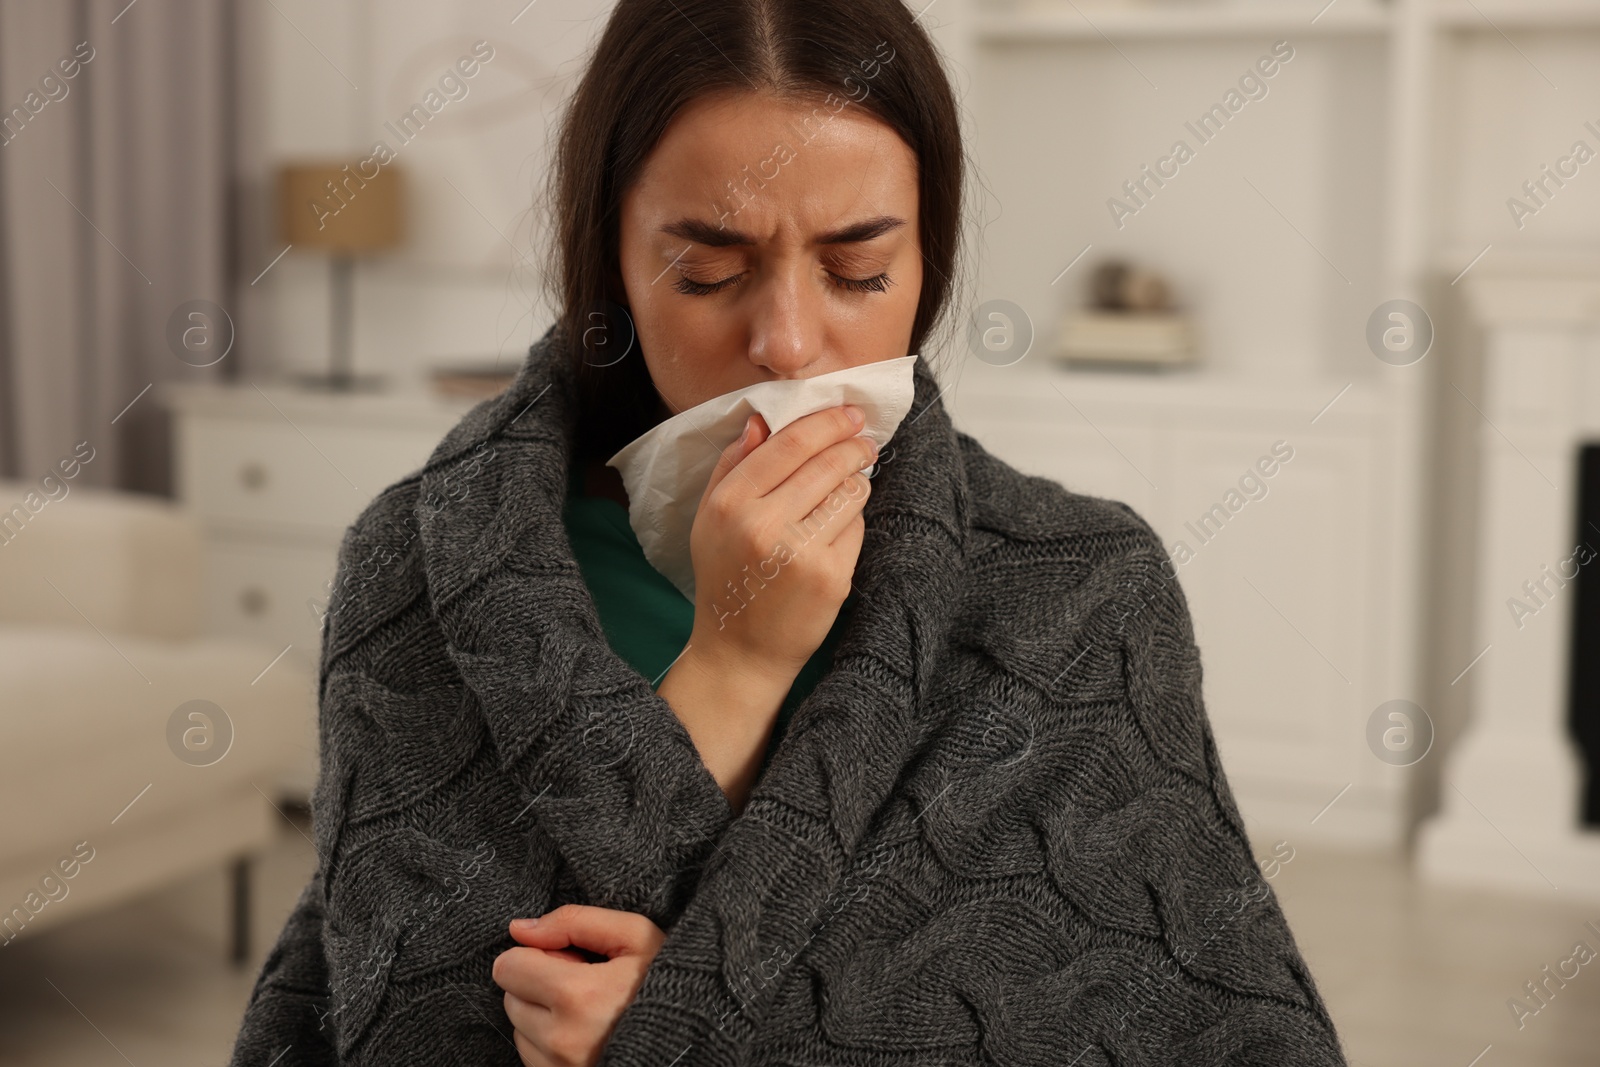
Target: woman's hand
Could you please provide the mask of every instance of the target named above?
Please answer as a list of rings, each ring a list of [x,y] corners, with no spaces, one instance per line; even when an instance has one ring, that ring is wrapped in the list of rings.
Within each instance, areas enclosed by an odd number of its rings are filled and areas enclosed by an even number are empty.
[[[860,471],[877,459],[876,444],[861,431],[860,408],[847,405],[810,413],[770,435],[761,415],[750,416],[744,437],[723,451],[704,491],[691,532],[691,552],[696,581],[695,614],[690,644],[701,657],[735,671],[762,674],[781,681],[785,690],[825,638],[849,592],[864,533],[863,511],[871,483]]]
[[[666,935],[642,914],[569,903],[536,920],[513,919],[509,931],[519,944],[498,956],[491,972],[496,983],[505,990],[505,1011],[514,1028],[514,1042],[525,1067],[592,1067],[621,1014],[632,1000]],[[607,957],[599,962],[588,962],[583,951]]]
[[[808,414],[771,436],[759,414],[749,418],[745,436],[722,453],[702,496],[690,535],[696,582],[695,616],[689,642],[659,684],[658,693],[672,707],[735,813],[742,809],[754,785],[779,710],[801,668],[824,640],[849,592],[864,533],[862,513],[871,484],[859,471],[876,459],[876,446],[850,416],[853,405]]]

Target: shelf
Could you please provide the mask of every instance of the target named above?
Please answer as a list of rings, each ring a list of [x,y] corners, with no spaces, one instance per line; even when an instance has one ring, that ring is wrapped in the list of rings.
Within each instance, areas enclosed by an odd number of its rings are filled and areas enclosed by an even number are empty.
[[[1001,410],[1042,397],[1065,396],[1098,409],[1114,407],[1166,413],[1170,416],[1197,413],[1303,413],[1308,421],[1330,404],[1343,420],[1352,417],[1367,419],[1382,414],[1390,403],[1385,380],[1287,374],[1280,377],[1224,371],[1203,366],[1155,371],[1127,371],[1075,368],[1044,360],[1031,366],[991,367],[972,360],[943,379],[951,393],[950,405],[957,410],[972,404]],[[1071,410],[1063,400],[1063,412]]]
[[[1022,0],[1016,3],[993,3],[977,9],[974,31],[980,43],[1012,44],[1054,41],[1225,37],[1251,35],[1383,35],[1393,23],[1392,7],[1367,0],[1335,0],[1330,6],[1291,4],[1290,0],[1236,0],[1218,3],[1168,4],[1107,3],[1103,0]],[[1592,0],[1437,0],[1427,16],[1439,29],[1461,31],[1600,29],[1600,4]]]
[[[1390,9],[1362,0],[1337,0],[1319,14],[1283,0],[1276,2],[1197,4],[1181,6],[1161,4],[1113,6],[1091,0],[1074,4],[1061,0],[981,7],[975,15],[975,36],[981,44],[1009,44],[1076,40],[1185,38],[1269,35],[1383,35],[1391,25]]]
[[[380,391],[339,394],[304,390],[280,383],[264,383],[258,388],[249,384],[167,383],[159,391],[165,403],[176,410],[216,418],[251,418],[273,422],[287,419],[292,423],[414,427],[431,425],[442,434],[455,425],[477,402],[471,399],[438,396],[423,389],[400,385]]]
[[[1475,276],[1484,274],[1550,277],[1556,279],[1600,277],[1600,250],[1589,244],[1546,244],[1515,247],[1493,244],[1486,253],[1484,248],[1453,243],[1442,248],[1433,259],[1434,273],[1446,281],[1460,278],[1460,284]],[[1474,265],[1462,278],[1462,271],[1470,262]]]
[[[1510,29],[1533,30],[1558,30],[1578,28],[1600,28],[1600,5],[1591,0],[1471,0],[1436,0],[1431,18],[1442,28],[1461,31],[1476,30],[1491,33]]]

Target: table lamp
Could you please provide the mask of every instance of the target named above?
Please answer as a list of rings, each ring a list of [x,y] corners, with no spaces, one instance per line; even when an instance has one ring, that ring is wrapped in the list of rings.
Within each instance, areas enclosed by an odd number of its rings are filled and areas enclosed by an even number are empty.
[[[352,339],[353,265],[358,257],[398,246],[403,238],[403,185],[400,174],[391,163],[368,178],[355,163],[304,163],[281,166],[278,178],[280,238],[293,247],[325,250],[329,255],[331,280],[330,357],[328,373],[297,376],[299,383],[308,387],[340,392],[377,388],[382,383],[380,376],[357,376],[353,369]]]

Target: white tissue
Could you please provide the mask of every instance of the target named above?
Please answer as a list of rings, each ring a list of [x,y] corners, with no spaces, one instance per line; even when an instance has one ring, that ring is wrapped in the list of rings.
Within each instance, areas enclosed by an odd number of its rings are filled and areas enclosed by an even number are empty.
[[[605,464],[620,471],[629,501],[629,521],[649,562],[693,602],[695,586],[689,536],[699,503],[721,452],[738,439],[750,414],[761,413],[773,435],[804,415],[848,403],[860,406],[866,418],[859,435],[870,436],[883,450],[909,410],[914,396],[913,364],[918,356],[911,354],[806,378],[761,382],[714,398],[668,418],[617,452]]]

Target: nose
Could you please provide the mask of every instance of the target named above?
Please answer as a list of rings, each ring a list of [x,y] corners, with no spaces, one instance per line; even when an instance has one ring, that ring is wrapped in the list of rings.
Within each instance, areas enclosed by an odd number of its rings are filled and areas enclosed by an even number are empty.
[[[806,378],[805,368],[822,358],[822,307],[814,285],[799,267],[785,267],[771,272],[759,282],[759,289],[751,303],[749,357],[752,363],[765,368],[778,378]]]

